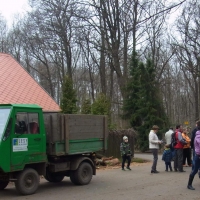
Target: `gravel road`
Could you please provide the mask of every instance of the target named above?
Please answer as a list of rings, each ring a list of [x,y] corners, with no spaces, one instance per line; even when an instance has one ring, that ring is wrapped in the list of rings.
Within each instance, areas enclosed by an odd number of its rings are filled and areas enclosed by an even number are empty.
[[[197,175],[194,179],[193,186],[197,189],[194,191],[188,190],[186,186],[187,186],[188,177],[192,167],[186,167],[183,169],[187,172],[182,173],[176,172],[165,172],[165,167],[160,154],[157,169],[161,173],[157,174],[152,174],[150,173],[152,162],[152,154],[135,154],[135,157],[149,160],[151,161],[144,164],[135,164],[131,166],[132,170],[130,171],[123,171],[119,168],[102,170],[103,169],[97,170],[97,175],[94,176],[90,184],[85,186],[75,186],[70,182],[69,178],[65,178],[63,182],[56,184],[48,183],[46,180],[42,179],[37,193],[29,196],[21,196],[17,193],[13,184],[10,184],[4,191],[0,191],[0,200],[63,200],[111,200],[109,199],[118,200],[180,200],[200,200],[200,180]]]

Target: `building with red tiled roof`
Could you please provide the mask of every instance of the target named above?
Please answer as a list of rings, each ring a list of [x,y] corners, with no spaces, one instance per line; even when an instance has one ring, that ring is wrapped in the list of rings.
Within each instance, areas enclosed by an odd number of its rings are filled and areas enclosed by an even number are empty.
[[[60,111],[60,107],[59,106],[49,94],[41,87],[25,69],[10,55],[8,54],[0,53],[0,104],[36,104],[42,107],[44,112],[45,111]]]

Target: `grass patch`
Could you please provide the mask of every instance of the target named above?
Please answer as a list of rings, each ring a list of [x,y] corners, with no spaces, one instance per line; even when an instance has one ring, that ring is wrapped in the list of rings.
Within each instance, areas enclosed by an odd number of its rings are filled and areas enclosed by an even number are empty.
[[[136,157],[132,158],[132,162],[141,163],[146,163],[148,161],[141,158],[134,158]]]

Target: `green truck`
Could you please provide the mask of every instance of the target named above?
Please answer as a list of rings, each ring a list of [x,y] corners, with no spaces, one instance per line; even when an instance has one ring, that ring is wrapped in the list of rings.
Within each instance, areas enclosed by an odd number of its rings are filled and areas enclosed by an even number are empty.
[[[85,185],[91,182],[92,176],[96,174],[95,159],[95,152],[107,149],[107,120],[106,116],[94,115],[63,114],[58,112],[43,112],[40,106],[32,104],[0,104],[0,191],[6,188],[9,182],[14,182],[16,190],[23,195],[29,195],[35,193],[38,188],[40,180],[40,176],[44,176],[47,181],[56,183],[62,181],[65,176],[70,178],[71,182],[76,185]]]

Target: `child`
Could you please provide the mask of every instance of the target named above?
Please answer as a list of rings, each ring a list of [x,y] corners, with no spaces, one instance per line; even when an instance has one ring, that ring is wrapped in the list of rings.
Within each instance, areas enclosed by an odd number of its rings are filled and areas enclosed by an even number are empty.
[[[165,171],[168,171],[168,166],[171,172],[172,170],[171,162],[172,160],[172,156],[173,158],[172,152],[170,148],[170,146],[171,145],[167,144],[165,145],[165,149],[163,153],[162,160],[165,161],[166,169]]]
[[[122,170],[125,171],[124,167],[126,160],[128,161],[126,169],[127,168],[129,170],[131,170],[130,166],[131,160],[132,152],[130,148],[130,144],[128,142],[128,138],[129,137],[125,136],[123,137],[123,141],[120,145],[120,150],[122,158]]]

